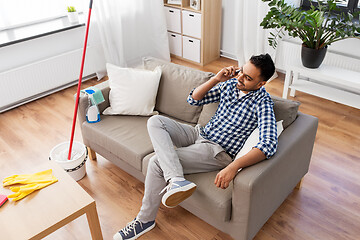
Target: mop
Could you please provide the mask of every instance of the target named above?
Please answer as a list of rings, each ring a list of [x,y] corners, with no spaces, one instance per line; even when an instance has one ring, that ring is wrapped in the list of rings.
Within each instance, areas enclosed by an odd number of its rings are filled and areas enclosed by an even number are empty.
[[[66,159],[71,160],[71,155],[74,137],[75,125],[77,116],[78,106],[80,96],[80,92],[82,80],[83,70],[86,52],[87,44],[88,33],[89,29],[91,13],[93,0],[90,0],[89,10],[86,29],[84,46],[82,58],[80,73],[77,90],[75,107],[73,119],[71,135],[69,147],[68,158]]]
[[[10,187],[10,190],[14,192],[14,193],[8,196],[0,195],[0,207],[11,197],[13,201],[17,201],[25,197],[35,191],[43,188],[58,181],[58,179],[52,174],[52,170],[51,169],[33,174],[29,174],[13,175],[4,179],[3,182],[3,186],[9,186],[15,184],[22,184],[24,185]],[[86,30],[84,47],[80,72],[80,77],[79,77],[76,101],[73,121],[70,144],[69,147],[68,160],[71,160],[71,156],[73,141],[76,119],[78,107],[82,78],[87,42],[88,32],[90,23],[90,19],[92,7],[92,0],[90,0],[90,4]]]

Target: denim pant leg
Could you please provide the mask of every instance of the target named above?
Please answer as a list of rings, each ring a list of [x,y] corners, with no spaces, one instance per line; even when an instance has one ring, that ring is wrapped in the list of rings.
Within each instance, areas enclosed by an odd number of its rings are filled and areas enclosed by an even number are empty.
[[[149,160],[147,172],[145,180],[145,189],[141,207],[137,217],[141,222],[147,222],[155,220],[161,201],[163,194],[160,194],[161,190],[165,187],[167,183],[164,179],[163,172],[161,168],[156,154]]]
[[[230,156],[226,154],[222,148],[217,144],[213,143],[202,138],[201,136],[197,135],[197,138],[194,144],[189,145],[185,147],[177,148],[175,152],[180,162],[181,167],[186,174],[212,171],[221,169],[228,165],[232,160]],[[158,156],[154,155],[149,161],[145,183],[145,191],[140,211],[137,217],[141,222],[146,222],[155,220],[161,200],[163,194],[159,194],[162,189],[166,186],[166,182],[164,178],[164,175]]]
[[[166,185],[166,182],[170,179],[176,177],[183,177],[183,170],[178,156],[175,150],[175,146],[177,148],[194,144],[198,136],[198,133],[195,128],[189,125],[180,123],[164,116],[156,115],[149,118],[147,125],[150,138],[154,148],[156,155],[152,157],[149,161],[145,183],[145,190],[141,208],[137,218],[143,222],[153,221],[155,218],[161,201],[162,195],[158,195]]]
[[[195,143],[198,137],[198,131],[193,127],[189,125],[180,123],[164,116],[157,115],[150,118],[147,123],[149,135],[163,173],[165,181],[175,177],[183,177],[183,169],[180,163],[179,157],[176,153],[174,146],[178,148],[185,147]]]

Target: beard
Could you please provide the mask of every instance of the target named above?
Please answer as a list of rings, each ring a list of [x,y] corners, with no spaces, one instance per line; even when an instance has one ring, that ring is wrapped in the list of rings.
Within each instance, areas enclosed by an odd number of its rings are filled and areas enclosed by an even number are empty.
[[[245,85],[242,83],[238,81],[236,85],[236,88],[240,90],[245,90]]]

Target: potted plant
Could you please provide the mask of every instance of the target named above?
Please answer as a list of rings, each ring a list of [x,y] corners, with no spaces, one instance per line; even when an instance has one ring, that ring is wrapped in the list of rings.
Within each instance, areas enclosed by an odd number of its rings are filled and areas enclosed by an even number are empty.
[[[67,13],[70,24],[71,23],[75,23],[79,22],[78,13],[77,14],[76,10],[74,6],[69,6],[67,7],[68,15]]]
[[[328,46],[334,42],[348,38],[356,37],[359,38],[360,28],[359,23],[353,22],[354,17],[358,16],[359,12],[352,13],[340,11],[336,4],[338,0],[330,0],[324,1],[318,0],[316,6],[312,3],[309,10],[304,10],[285,3],[284,0],[261,0],[268,3],[270,9],[260,25],[265,29],[275,29],[275,33],[270,32],[269,45],[276,48],[279,39],[283,37],[286,31],[292,37],[298,37],[302,42],[302,62],[305,67],[312,68],[316,68],[320,66],[324,58]]]

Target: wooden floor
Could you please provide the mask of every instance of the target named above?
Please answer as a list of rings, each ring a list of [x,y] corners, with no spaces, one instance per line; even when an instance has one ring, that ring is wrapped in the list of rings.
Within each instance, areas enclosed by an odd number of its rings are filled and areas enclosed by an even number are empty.
[[[356,240],[360,238],[360,110],[298,92],[295,99],[301,102],[300,111],[319,117],[319,126],[309,172],[304,178],[302,188],[293,192],[262,228],[254,239],[259,240],[299,239],[316,240],[336,240],[343,239]],[[72,87],[1,114],[0,119],[0,168],[9,163],[18,166],[20,172],[32,166],[48,160],[50,150],[57,144],[69,140],[74,106],[73,95],[76,91],[76,87]],[[87,176],[78,182],[96,201],[104,239],[112,239],[112,235],[135,217],[140,207],[144,189],[143,184],[100,156],[97,161],[87,161]],[[170,210],[162,207],[158,215],[156,228],[140,239],[167,240],[171,239],[208,240],[228,240],[232,238],[211,226],[180,207]],[[45,239],[90,239],[90,234],[85,215],[50,235]],[[199,67],[174,59],[174,62],[208,71],[215,72],[225,66],[236,64],[237,62],[222,58],[204,67]],[[281,96],[284,76],[282,76],[267,84],[266,88],[272,95]],[[75,134],[75,141],[82,141],[80,130],[78,125]],[[94,79],[83,84],[83,88],[97,83]]]

